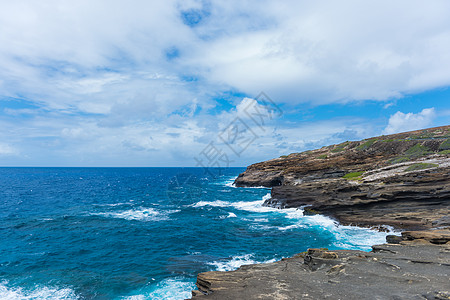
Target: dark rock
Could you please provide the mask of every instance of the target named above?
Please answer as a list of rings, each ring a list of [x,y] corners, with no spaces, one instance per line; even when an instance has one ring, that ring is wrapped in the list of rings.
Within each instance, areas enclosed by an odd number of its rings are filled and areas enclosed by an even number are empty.
[[[432,222],[432,225],[435,227],[446,227],[450,226],[450,216],[444,216]]]
[[[386,242],[392,244],[400,244],[400,243],[403,239],[402,237],[394,235],[389,235],[387,236],[386,237]]]

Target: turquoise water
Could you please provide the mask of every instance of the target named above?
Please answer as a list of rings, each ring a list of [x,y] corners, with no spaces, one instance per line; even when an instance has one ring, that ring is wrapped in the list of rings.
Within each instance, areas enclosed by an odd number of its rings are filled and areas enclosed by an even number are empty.
[[[190,297],[190,291],[194,288],[197,273],[212,270],[233,270],[243,264],[274,261],[314,247],[326,247],[332,249],[370,249],[370,245],[384,242],[386,234],[348,226],[338,226],[328,218],[321,216],[303,216],[301,209],[278,210],[261,206],[263,199],[270,197],[270,190],[263,188],[236,188],[232,186],[233,179],[245,169],[234,167],[207,175],[202,168],[0,168],[0,299],[182,299]]]

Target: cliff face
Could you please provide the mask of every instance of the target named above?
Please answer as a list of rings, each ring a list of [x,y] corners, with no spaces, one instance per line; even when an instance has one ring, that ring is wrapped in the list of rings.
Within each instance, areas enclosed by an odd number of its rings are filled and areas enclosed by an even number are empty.
[[[355,142],[347,142],[301,153],[297,153],[249,166],[235,181],[236,186],[262,186],[272,187],[272,198],[266,201],[265,205],[282,208],[289,207],[305,207],[305,213],[322,213],[338,219],[341,223],[367,226],[374,225],[392,225],[399,228],[416,229],[432,228],[434,222],[439,222],[449,214],[450,186],[450,126],[434,128],[373,138]]]
[[[319,213],[331,216],[345,224],[380,227],[385,224],[410,231],[403,231],[401,236],[387,236],[388,244],[373,246],[373,252],[315,249],[275,263],[244,266],[233,272],[207,272],[198,275],[197,282],[198,291],[193,291],[193,299],[403,299],[450,299],[450,194],[450,126],[435,128],[367,139],[359,142],[347,142],[301,153],[297,153],[249,166],[235,181],[235,186],[261,186],[272,187],[272,198],[266,201],[265,205],[279,208],[294,207],[304,207],[304,213]]]

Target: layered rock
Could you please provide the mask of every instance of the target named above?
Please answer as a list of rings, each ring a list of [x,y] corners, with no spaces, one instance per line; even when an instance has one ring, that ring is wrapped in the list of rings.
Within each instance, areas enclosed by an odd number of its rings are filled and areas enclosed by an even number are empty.
[[[235,181],[236,186],[262,186],[272,187],[272,198],[266,201],[265,205],[279,208],[292,207],[305,207],[306,213],[321,213],[336,218],[340,223],[366,226],[389,225],[409,229],[421,229],[433,227],[433,222],[449,214],[450,184],[450,126],[429,129],[373,138],[356,142],[347,142],[337,145],[332,145],[316,150],[297,153],[249,166]]]
[[[310,249],[305,253],[275,263],[244,266],[234,272],[211,272],[198,274],[197,285],[199,290],[193,292],[193,299],[327,299],[450,299],[450,293],[449,277],[450,271],[450,248],[446,246],[419,244],[401,245],[391,244],[374,246],[372,252],[368,252],[348,250],[328,251],[323,249]]]
[[[275,263],[244,266],[233,272],[207,272],[198,275],[197,284],[198,290],[193,292],[193,299],[446,299],[450,298],[450,126],[435,128],[333,145],[316,150],[297,153],[249,166],[235,181],[235,186],[261,186],[272,187],[271,199],[266,200],[265,205],[280,208],[302,207],[305,214],[326,214],[345,224],[374,227],[382,230],[386,224],[405,230],[401,236],[387,236],[388,244],[375,246],[371,252],[339,250],[311,249],[307,252]]]

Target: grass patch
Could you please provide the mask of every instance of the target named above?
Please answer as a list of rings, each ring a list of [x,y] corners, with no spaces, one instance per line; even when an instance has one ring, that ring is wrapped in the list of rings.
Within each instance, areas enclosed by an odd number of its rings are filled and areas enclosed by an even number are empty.
[[[327,154],[324,154],[319,156],[318,155],[317,159],[327,159],[328,155],[327,157]]]
[[[398,157],[389,160],[388,163],[393,164],[395,164],[405,162],[424,156],[432,153],[429,148],[420,144],[416,144],[404,152],[404,154]]]
[[[450,139],[445,139],[447,140],[443,141],[439,147],[439,150],[450,150]]]
[[[450,150],[442,150],[444,151],[440,151],[439,154],[444,154],[442,155],[450,154]]]
[[[389,160],[388,163],[391,164],[395,164],[409,161],[410,159],[410,158],[403,156],[399,156],[401,157],[396,157]]]
[[[355,148],[358,150],[366,150],[371,147],[374,143],[378,141],[378,139],[371,139],[367,141],[362,144],[361,144]]]
[[[334,153],[340,152],[345,150],[345,147],[349,145],[351,143],[348,141],[345,142],[337,145],[330,151]]]
[[[429,149],[427,147],[420,144],[417,144],[406,150],[404,154],[411,157],[419,157],[430,153]]]
[[[405,169],[406,172],[418,170],[428,169],[431,168],[440,166],[438,164],[426,163],[417,163],[415,164],[414,164]]]
[[[281,155],[280,158],[287,158],[289,156],[287,155]]]
[[[352,172],[347,174],[342,177],[342,178],[350,180],[358,180],[362,178],[360,178],[363,173],[362,171],[360,172]]]
[[[387,140],[382,140],[382,142],[391,143],[389,142],[393,142],[396,140],[392,139],[385,139]]]

